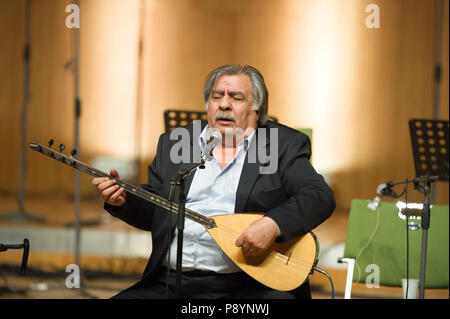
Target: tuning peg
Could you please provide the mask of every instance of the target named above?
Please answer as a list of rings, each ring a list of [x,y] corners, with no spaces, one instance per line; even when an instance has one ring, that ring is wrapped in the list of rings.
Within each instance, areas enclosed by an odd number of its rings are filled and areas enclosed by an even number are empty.
[[[77,150],[75,149],[73,149],[70,154],[71,154],[72,158],[73,157],[77,154]]]
[[[54,140],[52,139],[50,139],[48,143],[49,148],[51,148],[54,143]]]
[[[64,144],[60,144],[59,147],[59,151],[62,153],[65,148],[65,145]]]

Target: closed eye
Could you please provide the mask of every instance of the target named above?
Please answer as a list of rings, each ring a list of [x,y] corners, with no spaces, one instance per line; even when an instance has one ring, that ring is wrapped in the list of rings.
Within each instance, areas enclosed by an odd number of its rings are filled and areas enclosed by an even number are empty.
[[[244,95],[243,97],[242,93],[238,92],[236,93],[230,92],[230,96],[235,100],[244,100]]]
[[[237,101],[240,101],[245,100],[245,97],[243,93],[239,91],[232,91],[228,92],[228,94],[230,97]],[[220,91],[213,91],[211,95],[211,98],[216,100],[221,98],[224,97],[225,93],[226,92]]]

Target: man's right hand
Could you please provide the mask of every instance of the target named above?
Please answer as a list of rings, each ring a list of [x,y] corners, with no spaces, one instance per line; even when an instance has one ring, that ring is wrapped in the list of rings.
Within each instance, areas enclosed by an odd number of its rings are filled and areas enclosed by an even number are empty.
[[[116,184],[116,180],[105,177],[101,177],[97,178],[93,178],[92,183],[97,189],[102,196],[105,202],[110,205],[115,206],[119,206],[123,205],[126,199],[126,193],[123,187],[118,187],[120,186]],[[110,169],[110,175],[117,178],[121,179],[118,173],[115,169]]]

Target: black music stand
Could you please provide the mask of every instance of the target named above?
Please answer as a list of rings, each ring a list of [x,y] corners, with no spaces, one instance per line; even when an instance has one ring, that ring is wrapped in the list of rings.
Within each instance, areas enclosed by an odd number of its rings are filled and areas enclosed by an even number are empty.
[[[425,194],[421,219],[422,235],[421,262],[419,288],[419,298],[424,299],[427,248],[428,230],[430,222],[430,191],[432,182],[445,181],[449,181],[449,121],[439,120],[411,119],[409,122],[410,134],[412,145],[416,174],[416,178],[413,180],[415,189]]]
[[[180,126],[184,126],[190,124],[195,120],[207,120],[207,113],[204,111],[195,111],[173,110],[165,110],[164,115],[165,131],[167,132],[175,128]]]
[[[414,160],[416,175],[416,177],[425,176],[438,176],[438,179],[442,181],[449,181],[449,121],[435,120],[411,119],[409,122],[410,131]]]

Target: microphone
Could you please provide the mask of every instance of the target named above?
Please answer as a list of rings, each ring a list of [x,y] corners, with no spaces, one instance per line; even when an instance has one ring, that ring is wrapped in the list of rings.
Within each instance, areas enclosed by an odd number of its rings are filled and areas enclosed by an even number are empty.
[[[398,198],[401,196],[397,194],[391,189],[392,185],[391,182],[386,183],[388,184],[382,184],[378,185],[376,190],[376,194],[380,196],[388,196],[394,198]]]
[[[212,160],[213,156],[212,152],[214,148],[220,144],[221,144],[222,140],[222,136],[220,132],[214,129],[211,133],[210,138],[207,143],[204,150],[203,154],[206,162]]]

